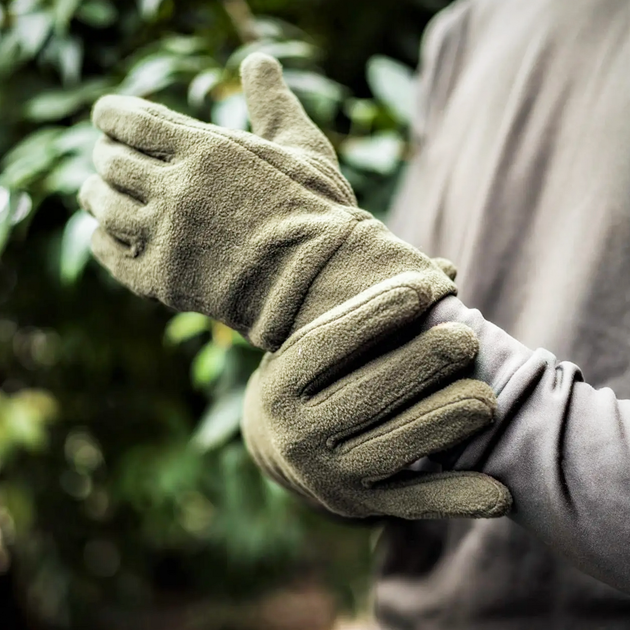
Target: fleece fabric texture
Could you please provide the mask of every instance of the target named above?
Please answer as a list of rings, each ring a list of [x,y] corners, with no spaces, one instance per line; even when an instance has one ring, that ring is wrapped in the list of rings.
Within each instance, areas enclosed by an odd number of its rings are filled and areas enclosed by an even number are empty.
[[[265,350],[275,351],[297,331],[280,353],[267,356],[248,390],[246,431],[250,448],[264,468],[339,513],[355,516],[389,514],[407,517],[455,515],[499,515],[509,508],[509,493],[500,483],[477,473],[440,474],[383,482],[420,457],[455,445],[492,421],[493,393],[481,383],[463,380],[446,387],[443,381],[471,363],[476,350],[473,334],[462,327],[447,327],[416,337],[370,361],[364,351],[455,290],[448,263],[437,263],[396,237],[368,213],[357,208],[353,192],[340,173],[334,150],[284,83],[279,63],[269,56],[254,53],[242,65],[242,78],[254,134],[224,129],[186,117],[142,99],[110,95],[96,102],[93,123],[104,132],[93,153],[98,174],[85,181],[79,200],[100,222],[93,238],[93,253],[117,279],[139,294],[156,298],[179,311],[198,311],[228,324]],[[392,277],[411,273],[413,289],[391,288]],[[333,374],[352,354],[364,367]],[[351,299],[369,289],[369,302],[361,309]],[[356,319],[361,314],[374,315],[371,321]],[[323,315],[315,329],[307,325]],[[312,399],[331,396],[314,406]]]
[[[479,347],[472,329],[457,323],[438,326],[418,335],[413,327],[432,301],[431,289],[422,274],[406,273],[375,286],[329,312],[292,335],[277,353],[268,353],[247,387],[243,428],[244,438],[254,459],[271,477],[340,515],[356,517],[387,515],[408,519],[452,517],[489,517],[505,515],[512,502],[507,488],[489,476],[474,472],[423,473],[410,471],[408,467],[420,457],[448,449],[491,423],[496,402],[492,389],[480,381],[461,378],[461,372],[472,363]]]
[[[290,334],[332,308],[376,284],[403,272],[414,271],[425,277],[433,303],[455,291],[455,286],[427,256],[394,236],[383,224],[357,206],[352,190],[339,171],[333,147],[306,114],[284,82],[278,61],[256,52],[243,62],[242,79],[254,133],[225,129],[196,120],[136,97],[109,95],[96,102],[92,122],[104,133],[93,152],[97,173],[85,182],[79,196],[81,205],[100,221],[92,241],[93,253],[118,280],[140,295],[153,297],[178,310],[204,312],[244,334],[255,346],[276,351]]]

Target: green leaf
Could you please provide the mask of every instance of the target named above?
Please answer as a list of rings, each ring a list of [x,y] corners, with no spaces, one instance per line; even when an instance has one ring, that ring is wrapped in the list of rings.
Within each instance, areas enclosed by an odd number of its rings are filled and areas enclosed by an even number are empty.
[[[47,444],[47,425],[57,417],[58,411],[57,403],[51,394],[42,390],[25,389],[11,396],[0,394],[0,452],[4,458],[11,449],[22,448],[32,451],[39,451]]]
[[[193,312],[184,312],[176,315],[170,320],[165,330],[164,337],[167,342],[173,344],[178,344],[202,333],[210,330],[210,321],[208,317],[199,313]]]
[[[236,346],[244,347],[249,349],[253,348],[252,344],[239,333],[236,331],[232,331],[231,343]]]
[[[20,15],[16,19],[13,29],[22,50],[27,56],[32,57],[36,55],[42,48],[46,42],[54,25],[54,17],[52,13],[47,11],[39,11]]]
[[[60,194],[73,195],[77,193],[83,183],[89,176],[95,172],[92,162],[87,155],[71,156],[59,161],[44,180],[44,189],[49,194]]]
[[[33,203],[31,197],[25,192],[20,192],[11,194],[11,200],[10,221],[11,225],[16,225],[29,216],[33,208]]]
[[[86,2],[82,2],[76,14],[77,19],[90,26],[97,28],[106,28],[114,24],[118,16],[118,12],[115,6],[111,4],[108,0],[89,0]]]
[[[390,174],[396,167],[401,157],[404,146],[403,140],[394,132],[389,131],[376,133],[369,137],[348,139],[342,144],[340,152],[345,161],[354,167],[378,173],[384,175]]]
[[[16,225],[27,217],[32,209],[33,204],[29,195],[25,192],[11,191],[0,186],[0,220],[6,221],[11,225]]]
[[[190,56],[207,51],[208,46],[208,42],[206,38],[201,36],[175,34],[164,37],[160,40],[160,47],[165,51],[181,56]]]
[[[107,80],[98,79],[89,81],[74,89],[62,89],[45,91],[38,94],[24,105],[24,114],[26,118],[34,122],[46,122],[63,119],[75,113],[83,107],[90,104],[106,91],[110,84]]]
[[[0,187],[0,254],[2,253],[9,237],[11,227],[9,206],[10,202],[10,192],[7,188]]]
[[[67,28],[70,21],[81,4],[81,0],[56,0],[54,8],[55,27],[59,32],[63,31]]]
[[[367,79],[373,93],[382,103],[386,105],[399,122],[405,125],[410,124],[414,107],[414,91],[415,87],[412,70],[399,62],[387,57],[377,55],[370,58],[367,65]]]
[[[49,127],[42,128],[24,137],[9,153],[4,156],[3,161],[4,164],[10,164],[43,152],[48,152],[54,147],[54,143],[62,131],[61,127]]]
[[[321,97],[334,101],[341,101],[346,90],[338,83],[320,74],[311,71],[293,70],[285,70],[283,73],[285,80],[291,89],[299,93]]]
[[[297,70],[285,70],[283,74],[288,86],[300,97],[308,112],[320,121],[329,122],[334,116],[346,90],[338,83],[320,74],[314,72]]]
[[[158,13],[163,0],[139,0],[139,6],[141,14],[145,19],[153,19]]]
[[[155,54],[140,60],[137,64],[133,66],[125,79],[117,90],[122,94],[137,96],[146,96],[159,91],[169,86],[175,81],[181,65],[180,60],[176,57],[171,55]]]
[[[55,141],[61,132],[61,128],[42,128],[27,136],[6,155],[3,161],[4,169],[0,174],[0,184],[13,189],[26,188],[36,177],[40,176],[49,169],[59,154],[55,146]]]
[[[20,57],[20,44],[19,39],[15,31],[10,31],[0,36],[0,73],[4,74],[8,74],[15,70],[19,63]]]
[[[262,52],[270,55],[280,60],[297,59],[312,59],[316,57],[318,53],[318,49],[313,45],[303,41],[292,40],[279,42],[275,41],[257,41],[243,46],[236,51],[228,60],[227,67],[232,68],[238,67],[243,60],[250,54],[254,52]]]
[[[365,99],[351,98],[345,104],[344,109],[347,116],[349,117],[353,124],[365,129],[369,129],[378,115],[380,109],[372,99]]]
[[[33,209],[33,205],[31,197],[25,192],[12,191],[4,187],[0,187],[0,253],[2,252],[8,240],[11,228],[27,218]]]
[[[18,540],[25,539],[29,539],[30,530],[35,520],[36,508],[33,496],[34,492],[32,487],[22,482],[18,482],[4,481],[0,487],[0,504],[5,511],[9,513]]]
[[[245,388],[238,388],[221,397],[207,409],[192,439],[192,443],[204,452],[216,449],[224,445],[238,432],[242,413]]]
[[[226,128],[243,130],[247,128],[248,122],[248,114],[247,107],[243,93],[236,93],[221,101],[216,102],[212,108],[212,120],[215,124]]]
[[[206,97],[211,90],[220,82],[222,74],[222,70],[218,68],[212,68],[202,72],[195,77],[189,86],[188,95],[188,100],[191,106],[199,108],[203,107]]]
[[[62,238],[60,256],[60,278],[65,285],[75,282],[83,270],[90,256],[90,243],[92,234],[98,225],[96,219],[84,211],[79,211],[72,216],[66,224]]]
[[[226,363],[226,349],[209,342],[195,357],[192,364],[192,379],[195,386],[199,388],[212,384],[221,373]]]
[[[181,443],[177,441],[171,441],[164,444],[147,444],[128,449],[124,455],[118,469],[117,489],[120,496],[133,504],[142,511],[147,510],[147,503],[152,507],[167,504],[171,500],[180,497],[183,492],[194,490],[198,485],[198,478],[203,469],[203,461],[200,452],[190,448],[188,443]]]
[[[44,180],[44,189],[46,193],[51,194],[59,193],[73,195],[77,192],[84,181],[95,171],[91,157],[94,144],[100,132],[87,121],[65,129],[54,141],[54,150],[60,159],[56,159]]]
[[[258,15],[254,15],[255,29],[257,34],[261,40],[277,40],[281,41],[292,40],[308,40],[309,36],[305,31],[294,24],[285,21],[276,17],[272,17],[268,15],[262,16]]]
[[[90,121],[85,121],[64,129],[55,139],[53,143],[56,151],[61,155],[69,153],[80,153],[86,155],[90,160],[94,145],[101,133]]]
[[[55,49],[55,64],[59,71],[64,84],[71,84],[75,83],[79,80],[83,58],[83,45],[82,41],[75,37],[58,40]]]

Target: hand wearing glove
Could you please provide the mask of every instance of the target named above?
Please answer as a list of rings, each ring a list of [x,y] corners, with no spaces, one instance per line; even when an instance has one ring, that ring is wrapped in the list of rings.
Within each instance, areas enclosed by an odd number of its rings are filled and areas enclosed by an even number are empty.
[[[107,95],[98,101],[93,112],[93,123],[104,132],[93,153],[98,174],[88,179],[80,191],[80,204],[97,218],[100,225],[93,237],[93,253],[117,279],[141,295],[154,297],[179,311],[196,311],[212,316],[244,334],[253,344],[267,350],[277,349],[290,333],[372,285],[405,271],[416,271],[426,278],[434,302],[455,291],[455,286],[428,257],[396,237],[368,213],[357,208],[352,189],[340,173],[332,146],[309,118],[283,81],[280,64],[270,57],[256,52],[243,62],[242,78],[254,133],[230,130],[197,121],[139,98]]]
[[[431,292],[421,274],[406,273],[381,283],[327,313],[292,335],[276,353],[267,353],[248,384],[242,432],[249,450],[258,465],[277,481],[341,515],[355,517],[386,515],[404,518],[491,517],[504,515],[510,508],[511,496],[504,486],[487,475],[475,472],[421,473],[407,468],[421,457],[443,451],[491,423],[496,403],[492,389],[480,381],[460,379],[462,371],[473,361],[478,349],[476,337],[468,327],[457,323],[439,325],[421,334],[414,334],[414,326],[431,301]]]
[[[81,188],[80,203],[100,221],[93,238],[93,252],[117,279],[139,294],[155,298],[178,310],[203,312],[242,332],[253,344],[270,351],[278,350],[291,334],[303,335],[309,323],[371,287],[369,304],[377,308],[380,292],[384,292],[387,317],[378,317],[353,341],[352,318],[343,318],[332,328],[347,339],[331,364],[349,358],[364,343],[375,341],[413,320],[441,298],[455,292],[455,286],[435,262],[391,234],[381,223],[357,207],[351,188],[340,173],[333,149],[283,82],[280,65],[267,55],[253,54],[242,65],[242,78],[254,134],[230,130],[197,121],[140,98],[105,96],[94,106],[93,121],[105,133],[93,151],[97,172]],[[344,384],[355,375],[373,394],[364,400],[389,401],[387,410],[377,404],[371,416],[365,408],[352,409],[361,390],[348,386],[336,412],[328,405],[327,428],[335,418],[350,431],[361,430],[365,436],[381,433],[370,422],[396,428],[373,444],[388,444],[400,454],[381,452],[382,462],[373,455],[346,475],[333,458],[318,466],[326,481],[310,490],[310,468],[321,454],[321,431],[302,435],[294,423],[292,439],[314,455],[307,461],[288,458],[287,477],[301,477],[302,492],[323,498],[330,509],[349,515],[392,514],[410,517],[425,515],[499,515],[509,507],[509,493],[500,483],[472,472],[426,478],[423,484],[397,481],[390,491],[380,481],[426,453],[439,451],[461,441],[492,420],[492,394],[482,384],[463,381],[432,395],[443,374],[452,374],[474,356],[470,333],[447,327],[376,359],[377,378],[372,381],[371,363],[338,381]],[[292,363],[268,354],[248,389],[247,442],[262,466],[275,452],[274,431],[290,416],[276,411],[291,408],[295,418],[304,418],[290,387],[279,397],[273,391],[282,370],[312,375],[317,350],[311,345],[304,362]],[[393,291],[387,280],[413,271],[416,303],[410,316],[409,290]],[[403,413],[394,399],[395,388],[378,393],[387,372],[405,389],[399,404],[417,402]],[[348,492],[343,500],[327,500],[326,482],[333,489],[348,482]],[[308,418],[315,431],[319,417],[313,412]],[[328,349],[338,345],[334,335],[327,338]],[[425,394],[428,408],[416,401]]]

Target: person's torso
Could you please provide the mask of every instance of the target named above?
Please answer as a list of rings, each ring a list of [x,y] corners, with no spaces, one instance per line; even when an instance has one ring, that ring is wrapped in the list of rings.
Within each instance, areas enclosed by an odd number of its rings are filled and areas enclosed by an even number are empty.
[[[543,347],[580,366],[588,384],[611,387],[619,398],[630,398],[630,3],[625,0],[475,0],[457,3],[437,22],[431,47],[432,66],[425,69],[425,117],[421,124],[422,148],[410,167],[390,223],[393,231],[431,255],[448,257],[458,265],[459,297],[529,347]],[[377,589],[377,607],[382,627],[395,629],[630,628],[630,598],[577,571],[507,519],[484,521],[393,523],[387,528],[383,574]]]

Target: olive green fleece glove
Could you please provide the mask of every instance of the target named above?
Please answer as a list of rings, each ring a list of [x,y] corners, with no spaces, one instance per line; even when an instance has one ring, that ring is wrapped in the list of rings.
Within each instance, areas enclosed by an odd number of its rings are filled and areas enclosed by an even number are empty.
[[[92,242],[94,254],[117,279],[139,294],[155,298],[180,311],[196,311],[212,316],[244,334],[255,346],[274,351],[295,331],[325,312],[379,282],[405,271],[419,272],[430,287],[432,303],[455,291],[455,286],[428,257],[396,237],[368,213],[357,208],[352,190],[340,173],[332,146],[309,118],[283,80],[280,64],[270,57],[257,52],[243,61],[242,79],[254,133],[225,129],[198,121],[142,99],[110,95],[98,100],[93,111],[93,123],[104,132],[93,153],[98,174],[88,179],[80,191],[80,204],[100,221]]]
[[[433,300],[431,288],[421,274],[405,273],[377,285],[328,312],[292,335],[276,353],[267,353],[248,384],[242,432],[252,457],[273,479],[345,517],[388,516],[410,519],[456,517],[499,517],[508,511],[512,502],[507,488],[489,476],[475,472],[417,473],[407,467],[422,457],[448,449],[491,423],[496,402],[492,389],[483,382],[461,378],[462,372],[473,361],[479,347],[473,331],[459,323],[444,324],[418,334],[419,317]]]

